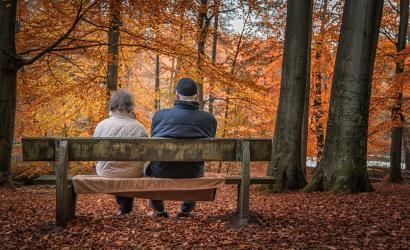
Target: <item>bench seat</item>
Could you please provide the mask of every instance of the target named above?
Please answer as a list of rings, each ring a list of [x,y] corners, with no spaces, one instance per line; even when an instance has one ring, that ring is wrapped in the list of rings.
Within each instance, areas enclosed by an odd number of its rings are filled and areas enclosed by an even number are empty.
[[[100,193],[111,194],[128,197],[146,198],[156,200],[175,200],[182,201],[186,200],[205,201],[213,201],[215,197],[216,188],[225,183],[225,178],[211,177],[175,179],[165,178],[152,178],[148,177],[136,178],[108,178],[92,175],[78,175],[73,178],[74,193],[79,194],[96,194]]]

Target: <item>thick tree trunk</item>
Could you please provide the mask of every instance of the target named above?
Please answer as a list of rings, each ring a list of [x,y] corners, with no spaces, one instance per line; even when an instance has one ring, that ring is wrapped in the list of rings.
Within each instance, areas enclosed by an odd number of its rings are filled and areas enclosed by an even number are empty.
[[[109,4],[110,14],[110,26],[108,32],[108,54],[109,52],[108,65],[107,88],[112,91],[115,91],[118,87],[118,62],[119,48],[120,32],[119,32],[121,16],[121,0],[110,0]]]
[[[401,174],[401,166],[402,140],[404,117],[402,113],[403,80],[398,77],[404,72],[404,58],[399,57],[396,63],[396,88],[394,88],[394,94],[393,98],[394,102],[391,112],[391,116],[393,127],[391,134],[390,162],[390,171],[389,182],[396,183],[402,183],[403,181]],[[408,23],[409,7],[409,0],[400,0],[400,16],[398,37],[398,41],[396,45],[397,53],[398,53],[405,49],[406,45],[406,40]]]
[[[305,187],[304,191],[328,191],[354,193],[372,191],[373,189],[369,181],[366,163],[369,108],[373,68],[382,12],[383,6],[383,0],[346,0],[345,2],[333,80],[323,159],[320,163],[311,183]]]
[[[214,65],[216,64],[217,47],[218,37],[219,14],[219,8],[220,0],[216,1],[216,9],[217,9],[215,14],[214,21],[213,39],[212,44],[211,60]],[[214,91],[213,84],[211,81],[210,85],[209,98],[209,102],[208,109],[211,114],[215,113],[214,112]]]
[[[284,50],[283,56],[281,86],[280,96],[274,138],[272,149],[272,161],[268,169],[268,175],[274,175],[277,179],[274,189],[277,192],[285,190],[295,190],[303,188],[306,184],[306,181],[301,161],[302,149],[301,145],[302,141],[302,134],[305,100],[306,85],[308,77],[307,73],[310,38],[309,40],[311,17],[312,1],[307,1],[288,0],[287,13]]]
[[[160,108],[160,58],[158,54],[156,56],[155,78],[155,98],[154,102],[155,110],[159,110]]]
[[[16,7],[17,3],[16,0],[7,0],[3,1],[0,1],[0,113],[1,117],[0,122],[0,184],[6,182],[6,186],[13,186],[11,178],[11,159],[14,134],[14,129],[16,105],[16,94],[17,72],[19,68],[17,60],[14,57],[16,53],[15,40]]]

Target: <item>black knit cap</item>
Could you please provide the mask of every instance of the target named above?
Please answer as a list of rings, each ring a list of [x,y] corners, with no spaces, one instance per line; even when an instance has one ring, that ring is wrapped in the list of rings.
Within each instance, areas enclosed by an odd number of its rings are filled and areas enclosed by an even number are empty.
[[[177,86],[176,85],[176,90],[180,95],[185,96],[192,96],[196,94],[197,94],[197,86],[195,81],[190,78],[183,78],[179,80]]]

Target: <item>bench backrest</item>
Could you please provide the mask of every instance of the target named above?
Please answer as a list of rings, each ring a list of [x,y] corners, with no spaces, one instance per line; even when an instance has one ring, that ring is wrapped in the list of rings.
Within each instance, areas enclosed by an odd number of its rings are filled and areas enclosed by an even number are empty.
[[[239,139],[172,139],[158,138],[138,138],[134,139],[120,138],[52,138],[41,137],[37,138],[23,138],[23,159],[26,161],[52,161],[56,160],[56,148],[61,141],[67,141],[68,145],[68,161],[95,161],[99,160],[122,161],[150,161],[150,160],[163,161],[241,161],[243,153],[242,146],[244,141],[249,141],[250,149],[250,161],[258,161],[269,162],[271,158],[272,139],[266,139],[243,138]]]

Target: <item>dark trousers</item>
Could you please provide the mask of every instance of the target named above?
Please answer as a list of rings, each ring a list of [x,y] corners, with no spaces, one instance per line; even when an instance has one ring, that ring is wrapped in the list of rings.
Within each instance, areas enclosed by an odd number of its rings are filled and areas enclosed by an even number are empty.
[[[133,207],[134,198],[118,196],[115,196],[117,202],[119,206],[120,211],[124,213],[130,213],[132,211]]]
[[[204,162],[151,162],[147,168],[145,175],[158,178],[194,178],[203,177],[204,173]],[[158,212],[162,212],[166,210],[165,209],[164,202],[161,200],[150,200],[149,204],[151,208]],[[187,213],[193,211],[196,205],[196,201],[184,201],[181,205],[181,211]]]
[[[161,200],[150,200],[150,207],[156,211],[161,212],[165,211],[165,209],[164,202]],[[194,210],[196,203],[196,201],[184,201],[181,205],[181,211],[187,213],[192,211],[193,210]]]

